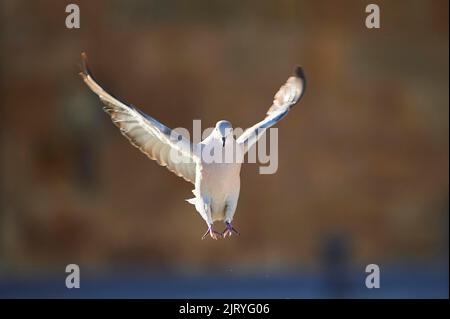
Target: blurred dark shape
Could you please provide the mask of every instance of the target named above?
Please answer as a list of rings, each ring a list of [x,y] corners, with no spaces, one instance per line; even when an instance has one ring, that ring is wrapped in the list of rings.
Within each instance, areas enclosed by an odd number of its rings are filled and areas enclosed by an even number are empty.
[[[342,232],[336,231],[325,235],[322,242],[321,255],[321,268],[322,270],[324,291],[328,292],[330,298],[343,298],[348,297],[352,287],[349,274],[351,270],[351,249],[348,236],[347,236]]]
[[[80,140],[74,143],[75,152],[78,155],[76,159],[76,175],[79,179],[80,187],[87,190],[92,189],[96,180],[96,167],[99,165],[96,165],[95,146],[90,143],[84,140]]]
[[[93,191],[99,182],[99,157],[102,139],[101,138],[102,134],[100,128],[104,119],[101,115],[101,108],[97,109],[91,107],[90,105],[95,99],[88,99],[82,90],[74,92],[66,92],[65,88],[64,93],[61,97],[62,109],[63,110],[60,114],[60,121],[65,124],[62,132],[71,146],[70,152],[73,162],[73,173],[77,182],[80,191],[88,194]]]

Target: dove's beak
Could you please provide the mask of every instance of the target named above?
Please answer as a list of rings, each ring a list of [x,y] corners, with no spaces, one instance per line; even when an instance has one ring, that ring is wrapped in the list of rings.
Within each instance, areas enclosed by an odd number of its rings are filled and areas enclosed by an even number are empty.
[[[224,148],[225,145],[226,137],[222,137],[222,142]]]

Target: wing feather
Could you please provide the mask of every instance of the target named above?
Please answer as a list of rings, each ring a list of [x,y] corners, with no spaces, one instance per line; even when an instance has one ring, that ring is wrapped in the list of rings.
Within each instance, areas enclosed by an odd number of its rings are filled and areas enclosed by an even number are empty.
[[[306,86],[306,80],[303,69],[300,67],[296,67],[294,73],[278,91],[275,95],[272,105],[267,112],[265,118],[251,127],[244,131],[242,135],[237,139],[237,143],[243,144],[246,153],[250,147],[255,144],[265,131],[268,128],[272,126],[282,119],[296,103],[300,100],[304,93]]]
[[[129,141],[134,146],[150,158],[177,175],[192,183],[195,183],[195,176],[197,159],[194,150],[196,146],[191,144],[189,140],[144,113],[132,105],[128,105],[122,102],[107,92],[96,82],[88,68],[86,54],[82,53],[82,70],[80,74],[86,84],[100,99],[104,105],[103,110],[110,115],[112,122],[119,128],[121,132]],[[173,155],[175,151],[179,155],[175,158]]]

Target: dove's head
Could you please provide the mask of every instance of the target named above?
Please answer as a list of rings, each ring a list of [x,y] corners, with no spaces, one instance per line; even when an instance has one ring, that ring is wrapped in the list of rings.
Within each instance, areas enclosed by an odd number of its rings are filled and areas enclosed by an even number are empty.
[[[233,135],[233,130],[232,126],[230,122],[225,120],[221,120],[216,123],[215,128],[214,130],[216,135],[221,138],[223,146],[225,146],[226,139],[231,136]]]

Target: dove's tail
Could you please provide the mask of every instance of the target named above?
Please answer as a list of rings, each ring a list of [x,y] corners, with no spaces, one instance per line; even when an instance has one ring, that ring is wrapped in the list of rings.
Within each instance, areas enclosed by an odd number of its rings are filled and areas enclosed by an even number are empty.
[[[195,206],[196,204],[196,198],[192,198],[190,199],[186,199],[187,202]]]
[[[192,193],[196,196],[195,197],[190,199],[186,199],[187,202],[195,206],[197,202],[197,198],[198,192],[194,189],[193,191],[192,189]]]

